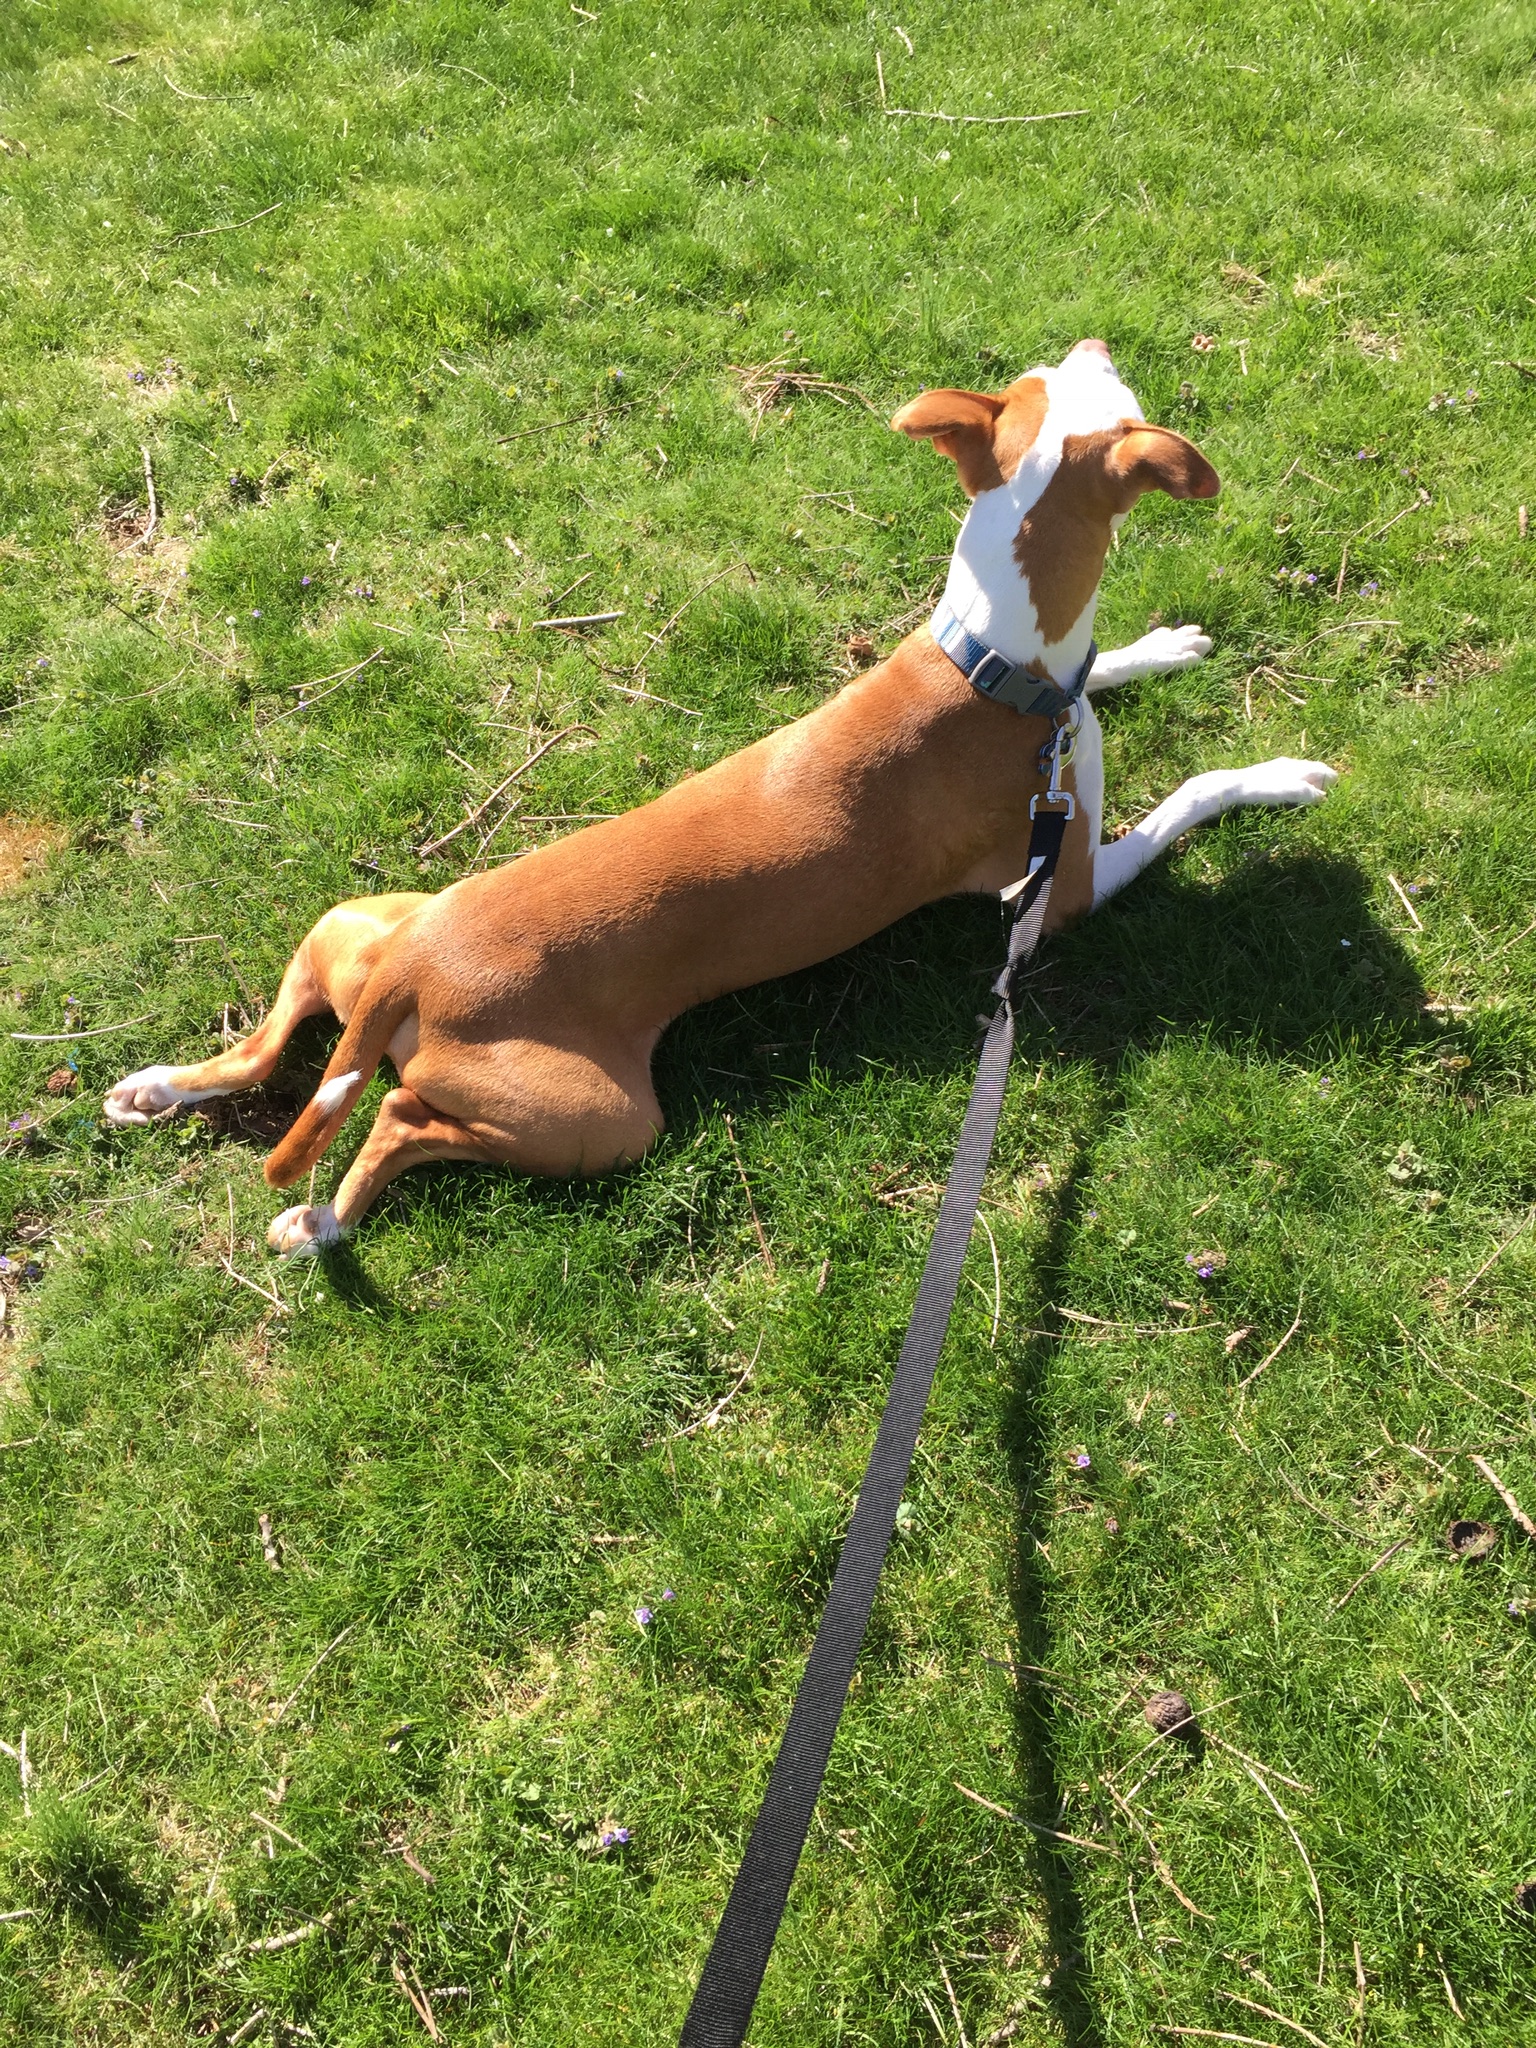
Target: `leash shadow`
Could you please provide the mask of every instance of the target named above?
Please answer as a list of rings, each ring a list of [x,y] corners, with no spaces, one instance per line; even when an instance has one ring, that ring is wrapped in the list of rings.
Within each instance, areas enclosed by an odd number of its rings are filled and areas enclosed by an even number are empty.
[[[1128,1104],[1130,1069],[1160,1046],[1191,1038],[1280,1062],[1328,1061],[1345,1049],[1380,1059],[1465,1036],[1453,1019],[1432,1012],[1412,955],[1372,909],[1366,877],[1352,862],[1309,855],[1278,861],[1261,851],[1214,888],[1189,884],[1165,869],[1144,879],[1122,903],[1047,945],[1026,988],[1035,1000],[1021,1011],[1016,1060],[1047,1067],[1064,1056],[1090,1062],[1100,1074],[1099,1122],[1113,1123]],[[1076,1713],[1070,1695],[1053,1682],[1052,1590],[1041,1560],[1052,1530],[1053,1379],[1062,1336],[1032,1335],[1018,1347],[1002,1425],[1016,1503],[1011,1586],[1017,1656],[1013,1707],[1020,1792],[1031,1820],[1081,1831],[1081,1822],[1059,1819],[1064,1778],[1056,1765],[1064,1716]],[[1077,1852],[1041,1840],[1036,1867],[1056,1963],[1046,1995],[1064,2039],[1074,2048],[1100,2048],[1105,2038],[1089,1960],[1087,1911],[1075,1874]],[[1030,1323],[1047,1321],[1047,1304],[1070,1299],[1072,1254],[1093,1161],[1092,1141],[1080,1139],[1059,1189],[1047,1240],[1032,1275]]]
[[[1049,1591],[1040,1568],[1040,1543],[1050,1535],[1050,1363],[1056,1340],[1031,1336],[1020,1350],[1004,1411],[1004,1439],[1016,1504],[1009,1592],[1013,1612],[1016,1653],[1012,1707],[1019,1773],[1027,1816],[1045,1826],[1075,1824],[1060,1821],[1063,1785],[1056,1765],[1058,1716],[1069,1704],[1046,1676],[1052,1665]],[[1067,2048],[1103,2048],[1106,2039],[1094,1998],[1087,1953],[1085,1904],[1074,1874],[1074,1850],[1037,1838],[1036,1869],[1054,1961],[1045,1993]],[[1036,1299],[1046,1302],[1059,1292],[1077,1222],[1085,1159],[1080,1153],[1063,1179],[1049,1235],[1036,1269]]]

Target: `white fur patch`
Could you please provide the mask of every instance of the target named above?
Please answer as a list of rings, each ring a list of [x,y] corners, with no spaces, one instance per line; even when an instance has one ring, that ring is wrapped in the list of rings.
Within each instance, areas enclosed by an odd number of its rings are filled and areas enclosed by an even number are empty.
[[[326,1081],[317,1090],[314,1097],[315,1105],[323,1115],[330,1116],[342,1105],[349,1093],[363,1078],[358,1070]]]
[[[191,1090],[178,1086],[171,1077],[182,1070],[166,1065],[156,1065],[133,1073],[116,1084],[103,1100],[103,1112],[107,1123],[118,1126],[144,1125],[160,1114],[181,1104],[196,1102],[234,1092],[228,1089]]]

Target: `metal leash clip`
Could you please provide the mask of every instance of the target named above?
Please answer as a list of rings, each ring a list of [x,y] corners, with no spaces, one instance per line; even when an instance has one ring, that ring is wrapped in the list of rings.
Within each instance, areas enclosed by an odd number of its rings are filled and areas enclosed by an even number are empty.
[[[1066,820],[1075,818],[1075,800],[1072,794],[1061,787],[1061,770],[1073,759],[1081,714],[1080,705],[1075,699],[1060,715],[1052,736],[1040,750],[1039,769],[1049,776],[1048,787],[1030,800],[1029,816],[1033,820],[1041,803],[1064,806]]]

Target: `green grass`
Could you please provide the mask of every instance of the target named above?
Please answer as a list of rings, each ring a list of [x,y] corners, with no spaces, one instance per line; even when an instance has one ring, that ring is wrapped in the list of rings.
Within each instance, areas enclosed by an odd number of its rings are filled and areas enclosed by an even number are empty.
[[[55,827],[59,847],[4,904],[10,1030],[139,1024],[74,1046],[0,1045],[6,1288],[0,1736],[31,1765],[0,1756],[0,1912],[1,2033],[28,2046],[229,2037],[367,2045],[423,2038],[391,1966],[429,1988],[450,2041],[538,2048],[673,2040],[768,1768],[865,1457],[969,1085],[976,1010],[1001,946],[995,909],[939,905],[837,962],[690,1015],[661,1048],[670,1136],[631,1174],[570,1187],[457,1168],[407,1176],[326,1264],[280,1270],[266,1258],[260,1156],[324,1061],[314,1026],[261,1099],[132,1133],[100,1125],[103,1087],[149,1059],[198,1057],[253,1017],[309,923],[340,895],[423,883],[416,850],[561,727],[486,860],[644,796],[823,699],[854,630],[889,648],[923,609],[959,503],[949,468],[880,423],[921,384],[994,382],[1098,332],[1153,416],[1194,435],[1226,479],[1215,508],[1144,504],[1108,567],[1100,641],[1198,617],[1218,645],[1204,669],[1135,686],[1107,713],[1111,822],[1135,815],[1193,768],[1306,751],[1350,770],[1321,810],[1224,821],[1043,956],[984,1206],[1002,1273],[978,1233],[871,1635],[752,2037],[758,2048],[954,2041],[946,1968],[973,2048],[1012,2015],[1017,2043],[1149,2048],[1175,2026],[1297,2041],[1233,1992],[1343,2045],[1536,2043],[1536,1927],[1509,1903],[1536,1865],[1531,1556],[1471,1454],[1536,1509],[1536,1231],[1480,1270],[1536,1202],[1532,570],[1515,511],[1536,493],[1530,184],[1536,30],[1515,6],[936,8],[872,20],[854,6],[370,5],[14,0],[0,46],[0,811]],[[1185,1689],[1217,1736],[1269,1767],[1292,1834],[1231,1749],[1142,1751],[1144,1697]],[[805,394],[752,428],[730,369],[786,355],[872,403]],[[893,107],[1087,115],[1035,127],[949,126],[882,114],[876,50]],[[1453,1565],[1442,1530],[1469,1513],[1500,1527],[1490,1562]],[[570,607],[626,613],[585,649],[530,626]],[[963,1797],[955,1785],[1112,1850],[1055,1845]],[[466,833],[425,869],[436,887],[477,856]],[[148,449],[160,508],[154,545],[138,551]],[[727,1114],[777,1266],[759,1258]],[[309,714],[278,714],[380,649]],[[320,1169],[332,1187],[363,1117]],[[79,1093],[44,1088],[67,1052]]]

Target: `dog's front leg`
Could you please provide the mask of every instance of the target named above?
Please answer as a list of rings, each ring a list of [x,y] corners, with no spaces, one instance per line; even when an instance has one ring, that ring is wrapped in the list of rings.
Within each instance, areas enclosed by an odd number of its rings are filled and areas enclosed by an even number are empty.
[[[1212,641],[1197,624],[1174,627],[1157,627],[1123,648],[1099,653],[1085,685],[1091,694],[1146,676],[1193,667],[1211,651]]]
[[[1095,848],[1093,875],[1095,908],[1121,889],[1187,830],[1217,817],[1230,808],[1246,805],[1292,806],[1319,803],[1339,774],[1325,763],[1282,757],[1243,769],[1207,771],[1188,780],[1125,836]]]

